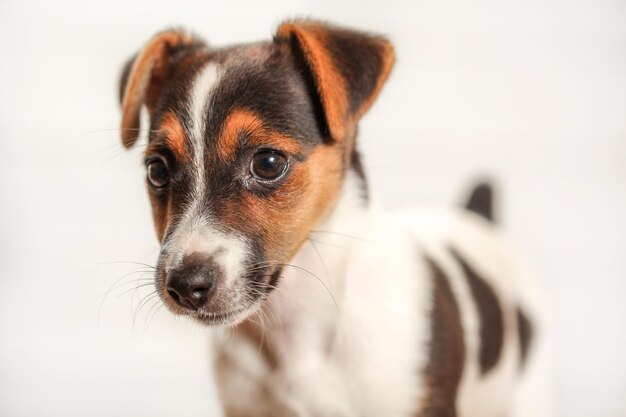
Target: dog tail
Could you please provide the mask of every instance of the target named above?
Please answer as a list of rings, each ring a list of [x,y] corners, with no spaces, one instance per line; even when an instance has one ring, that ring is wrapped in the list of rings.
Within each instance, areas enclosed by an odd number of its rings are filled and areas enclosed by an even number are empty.
[[[466,209],[470,211],[478,214],[491,222],[495,222],[494,218],[493,201],[493,194],[494,194],[492,185],[486,182],[482,182],[475,186],[465,206]]]

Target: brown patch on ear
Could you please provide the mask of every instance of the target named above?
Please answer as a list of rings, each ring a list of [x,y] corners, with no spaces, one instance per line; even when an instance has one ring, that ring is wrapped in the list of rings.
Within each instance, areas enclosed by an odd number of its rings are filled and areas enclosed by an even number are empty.
[[[300,55],[309,69],[322,106],[330,136],[336,141],[341,141],[354,132],[354,126],[358,120],[372,105],[388,76],[395,60],[393,47],[385,38],[351,30],[340,28],[320,22],[303,20],[284,23],[279,27],[275,38],[277,42],[288,42],[296,55]]]
[[[378,96],[390,74],[395,62],[395,52],[392,44],[385,40],[381,40],[379,47],[382,60],[375,86],[370,94],[363,102],[357,112],[357,118],[362,117],[371,107]]]
[[[328,50],[325,45],[329,41],[323,28],[307,22],[303,24],[293,23],[285,23],[278,28],[277,36],[287,38],[292,37],[296,39],[302,53],[311,70],[325,114],[329,131],[334,140],[342,140],[345,136],[345,126],[347,119],[348,101],[345,83],[334,64]]]
[[[217,150],[218,154],[222,160],[227,161],[233,160],[236,153],[241,135],[247,135],[247,144],[252,145],[264,145],[282,150],[293,155],[297,154],[301,151],[301,147],[296,140],[266,127],[263,123],[259,116],[248,110],[237,109],[231,112],[225,122],[217,143]]]
[[[186,143],[186,133],[179,118],[173,112],[169,111],[163,117],[159,130],[164,136],[169,148],[173,153],[177,160],[181,161],[185,161],[189,159],[189,155]]]
[[[145,104],[151,112],[157,98],[167,78],[169,71],[168,56],[173,48],[198,43],[191,35],[178,31],[167,31],[159,34],[150,41],[138,55],[123,78],[125,84],[122,88],[122,113],[121,135],[123,145],[128,148],[134,145],[139,134],[140,122],[140,109]]]

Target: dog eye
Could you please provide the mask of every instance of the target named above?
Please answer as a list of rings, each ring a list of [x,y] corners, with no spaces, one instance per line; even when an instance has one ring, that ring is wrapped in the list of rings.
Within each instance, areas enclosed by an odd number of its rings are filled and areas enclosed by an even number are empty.
[[[153,187],[158,188],[162,188],[166,186],[169,182],[169,173],[167,168],[165,164],[162,160],[154,160],[149,162],[147,168],[147,174],[148,180]]]
[[[259,179],[266,180],[274,180],[281,176],[286,171],[288,164],[287,158],[283,155],[275,151],[261,151],[254,156],[251,162],[250,170],[253,176]]]

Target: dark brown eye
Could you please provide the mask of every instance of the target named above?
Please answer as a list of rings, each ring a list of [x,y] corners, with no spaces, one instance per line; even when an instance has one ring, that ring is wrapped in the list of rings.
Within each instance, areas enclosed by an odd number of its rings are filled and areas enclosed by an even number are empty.
[[[158,188],[162,188],[166,186],[169,182],[169,173],[167,168],[165,164],[162,160],[157,159],[152,161],[148,163],[147,170],[147,174],[148,180],[153,187]]]
[[[286,171],[288,164],[287,158],[283,155],[275,151],[261,151],[253,157],[250,168],[252,175],[259,179],[266,180],[274,180],[278,178]]]

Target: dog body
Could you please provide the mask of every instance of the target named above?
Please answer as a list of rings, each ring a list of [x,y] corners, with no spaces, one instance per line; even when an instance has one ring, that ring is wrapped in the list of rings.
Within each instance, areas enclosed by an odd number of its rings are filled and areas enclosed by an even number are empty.
[[[278,291],[273,292],[252,325],[221,329],[216,340],[215,362],[221,394],[229,416],[460,416],[544,416],[542,383],[535,354],[538,342],[536,325],[529,333],[529,314],[537,314],[537,296],[532,279],[516,252],[483,217],[461,209],[444,210],[437,208],[391,213],[360,205],[353,181],[346,181],[346,189],[335,211],[314,233],[292,262],[298,268],[285,271]],[[490,303],[494,311],[480,311],[478,303]],[[467,265],[471,265],[472,273],[481,275],[468,277]],[[470,280],[483,280],[484,288],[476,289],[480,285]],[[530,345],[534,356],[528,357]]]
[[[219,388],[227,416],[541,416],[540,385],[534,382],[539,368],[538,308],[530,274],[488,221],[476,214],[461,210],[385,214],[369,199],[365,177],[356,148],[357,122],[376,99],[394,63],[393,47],[383,38],[312,21],[283,23],[271,42],[215,49],[183,31],[170,31],[159,34],[125,67],[121,87],[123,144],[131,147],[137,138],[140,108],[145,105],[150,113],[150,130],[146,158],[148,186],[157,234],[162,244],[155,280],[160,297],[173,312],[190,316],[203,323],[222,326],[216,330],[215,354]]]

